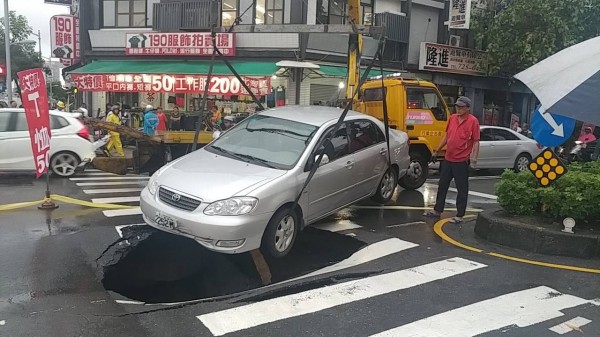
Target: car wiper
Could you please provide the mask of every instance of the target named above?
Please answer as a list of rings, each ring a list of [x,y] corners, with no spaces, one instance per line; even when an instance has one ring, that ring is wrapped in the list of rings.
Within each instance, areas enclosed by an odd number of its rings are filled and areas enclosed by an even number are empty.
[[[243,155],[238,154],[234,152],[224,149],[220,147],[211,145],[210,147],[218,151],[228,155],[237,159],[241,161],[247,162],[247,158]]]
[[[253,161],[258,162],[270,168],[279,169],[279,168],[273,165],[268,161],[264,159],[252,156],[252,155],[243,154],[235,153],[236,156],[242,157]]]
[[[295,132],[290,130],[286,130],[270,128],[259,128],[255,129],[247,128],[248,131],[251,132],[259,131],[266,132],[282,134],[286,133],[294,135],[301,137],[306,138],[310,137],[312,135],[307,135]]]

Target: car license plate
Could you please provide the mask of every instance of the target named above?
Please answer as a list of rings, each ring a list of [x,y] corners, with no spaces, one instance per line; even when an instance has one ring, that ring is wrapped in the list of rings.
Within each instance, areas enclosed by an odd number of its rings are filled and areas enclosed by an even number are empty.
[[[157,212],[154,219],[157,224],[164,227],[171,229],[175,229],[178,225],[176,220],[160,212]]]

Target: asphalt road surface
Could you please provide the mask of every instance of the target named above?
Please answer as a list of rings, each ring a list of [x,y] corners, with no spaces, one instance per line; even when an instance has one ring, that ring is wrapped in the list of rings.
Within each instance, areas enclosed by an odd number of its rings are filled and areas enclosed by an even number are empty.
[[[443,241],[433,228],[436,221],[421,217],[423,211],[434,204],[438,180],[433,174],[419,191],[397,190],[392,203],[383,207],[364,202],[349,208],[305,230],[291,255],[281,260],[267,260],[273,277],[271,286],[263,286],[249,254],[223,255],[209,252],[192,241],[157,231],[143,224],[139,209],[114,210],[98,209],[60,202],[60,208],[48,213],[32,207],[0,212],[0,336],[392,336],[600,336],[600,274],[571,271],[516,262],[466,250]],[[139,206],[139,193],[148,181],[148,176],[129,175],[121,177],[97,171],[87,171],[72,179],[51,179],[52,193],[90,202]],[[463,244],[526,259],[600,270],[600,261],[538,255],[487,243],[474,236],[472,219],[460,225],[444,224],[442,229],[446,235]],[[44,182],[29,175],[0,175],[0,205],[43,199]],[[481,209],[498,207],[493,186],[499,179],[494,173],[478,172],[470,181],[469,207],[474,215]],[[448,195],[446,217],[452,216],[456,193],[452,189]]]

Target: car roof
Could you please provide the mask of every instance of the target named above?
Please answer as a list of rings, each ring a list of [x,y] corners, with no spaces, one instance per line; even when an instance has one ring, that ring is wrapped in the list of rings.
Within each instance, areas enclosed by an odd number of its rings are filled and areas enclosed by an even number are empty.
[[[0,113],[4,113],[17,112],[24,113],[26,109],[22,108],[0,108]],[[59,116],[64,117],[73,117],[72,113],[56,110],[49,110],[50,114]]]
[[[279,107],[259,112],[262,115],[290,120],[316,126],[321,126],[331,121],[338,120],[344,109],[322,106],[286,106],[284,107]],[[368,119],[374,121],[378,121],[370,116],[350,110],[344,120],[363,119]]]

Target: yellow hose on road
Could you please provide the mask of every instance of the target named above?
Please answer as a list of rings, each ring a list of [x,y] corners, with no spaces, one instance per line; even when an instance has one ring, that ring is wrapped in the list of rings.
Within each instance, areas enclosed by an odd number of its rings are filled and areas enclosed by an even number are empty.
[[[6,211],[29,207],[39,205],[46,201],[61,201],[65,203],[78,205],[86,207],[98,208],[107,209],[128,209],[133,208],[136,206],[131,206],[115,204],[99,203],[94,203],[89,201],[81,200],[64,196],[54,194],[48,199],[44,199],[36,201],[15,203],[11,204],[6,204],[0,205],[0,211]]]

